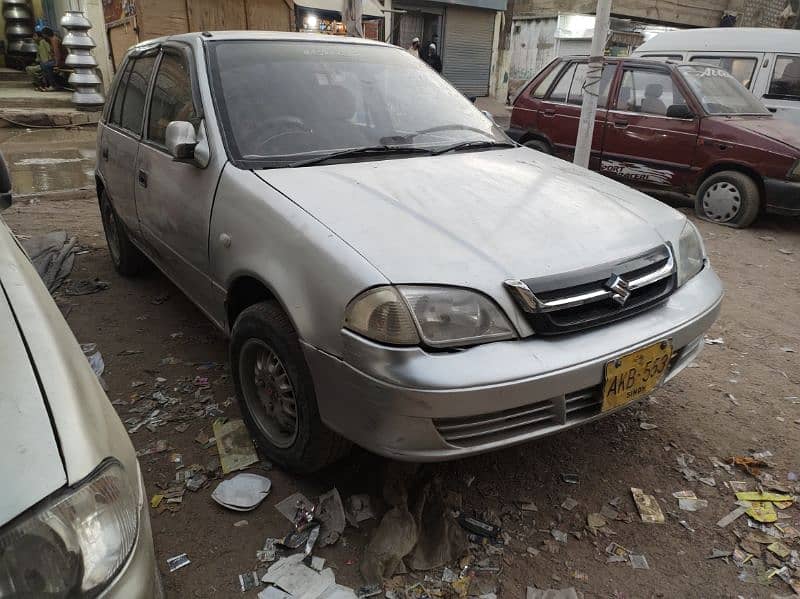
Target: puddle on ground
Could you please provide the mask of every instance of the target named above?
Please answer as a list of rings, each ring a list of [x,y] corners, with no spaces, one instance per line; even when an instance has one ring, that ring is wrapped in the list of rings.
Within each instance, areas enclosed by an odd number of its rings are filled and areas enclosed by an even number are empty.
[[[14,195],[26,195],[47,192],[64,191],[94,187],[95,149],[95,131],[90,129],[80,130],[42,130],[0,129],[0,146],[11,174]]]

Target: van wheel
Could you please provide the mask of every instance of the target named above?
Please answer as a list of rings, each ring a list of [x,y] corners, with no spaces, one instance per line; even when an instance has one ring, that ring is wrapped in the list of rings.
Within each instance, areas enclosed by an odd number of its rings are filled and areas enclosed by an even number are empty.
[[[123,276],[133,276],[139,273],[147,264],[147,259],[141,252],[130,240],[124,225],[117,215],[105,191],[100,193],[100,207],[102,222],[109,251],[115,270]]]
[[[544,141],[534,139],[524,143],[525,147],[531,148],[546,154],[552,154],[552,151],[548,143]]]
[[[744,228],[750,226],[758,216],[760,205],[760,190],[754,180],[746,174],[735,171],[722,171],[712,175],[703,182],[696,195],[695,202],[696,213],[702,218],[715,222],[738,228]]]
[[[305,473],[313,472],[345,455],[349,451],[350,443],[325,427],[320,418],[312,379],[296,333],[287,316],[275,302],[262,302],[246,308],[237,318],[232,331],[230,349],[231,370],[243,417],[259,449],[272,460],[296,472]]]

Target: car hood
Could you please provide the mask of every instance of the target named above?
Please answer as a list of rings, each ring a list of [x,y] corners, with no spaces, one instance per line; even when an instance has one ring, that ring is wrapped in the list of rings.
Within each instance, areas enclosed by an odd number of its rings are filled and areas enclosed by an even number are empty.
[[[527,148],[463,152],[437,156],[348,163],[303,168],[266,170],[258,173],[265,181],[310,213],[354,248],[392,283],[433,283],[473,287],[496,295],[507,278],[531,278],[573,271],[642,253],[662,243],[666,238],[677,239],[685,217],[661,203],[602,176]]]
[[[4,524],[66,484],[66,475],[47,408],[14,315],[0,281],[0,379],[0,465],[0,478],[6,486],[6,491],[0,494],[0,527]]]
[[[736,128],[745,130],[749,134],[776,142],[791,150],[792,155],[800,152],[800,125],[770,116],[762,117],[740,116],[742,117],[715,117]]]

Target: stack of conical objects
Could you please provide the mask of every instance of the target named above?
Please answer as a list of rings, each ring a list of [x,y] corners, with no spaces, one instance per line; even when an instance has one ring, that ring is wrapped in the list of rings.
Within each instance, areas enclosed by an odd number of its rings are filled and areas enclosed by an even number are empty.
[[[102,91],[102,81],[97,71],[97,62],[91,50],[97,45],[88,33],[92,26],[88,18],[80,11],[66,11],[60,23],[67,32],[63,40],[63,45],[69,52],[65,62],[65,66],[74,70],[68,81],[74,90],[72,101],[78,109],[94,110],[103,105],[105,100]]]
[[[7,45],[6,56],[6,62],[8,67],[21,69],[35,61],[37,48],[35,43],[32,39],[33,29],[33,15],[30,0],[2,0],[2,11],[5,22],[5,33]]]

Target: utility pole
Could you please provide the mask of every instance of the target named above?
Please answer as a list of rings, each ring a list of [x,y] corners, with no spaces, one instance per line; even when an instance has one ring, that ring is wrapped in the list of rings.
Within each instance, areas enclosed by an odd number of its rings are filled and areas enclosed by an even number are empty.
[[[604,56],[610,25],[611,0],[597,0],[596,16],[587,74],[584,85],[582,106],[573,163],[588,169],[592,143]]]

